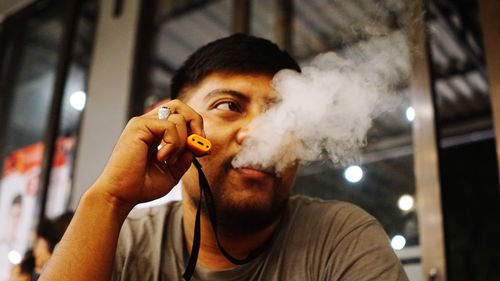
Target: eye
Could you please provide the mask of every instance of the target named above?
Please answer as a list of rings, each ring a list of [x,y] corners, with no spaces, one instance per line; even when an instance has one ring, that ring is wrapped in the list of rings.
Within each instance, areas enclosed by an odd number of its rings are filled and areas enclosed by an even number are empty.
[[[239,112],[241,111],[239,106],[235,103],[230,101],[219,102],[215,107],[216,109],[224,111],[234,111]]]

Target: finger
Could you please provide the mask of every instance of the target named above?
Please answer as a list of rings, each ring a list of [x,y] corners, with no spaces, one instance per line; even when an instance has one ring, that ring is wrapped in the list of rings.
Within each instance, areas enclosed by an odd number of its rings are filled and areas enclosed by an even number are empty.
[[[184,118],[192,134],[193,133],[198,134],[206,138],[203,128],[203,120],[200,114],[193,109],[189,106],[179,100],[173,100],[162,104],[151,111],[145,114],[146,116],[153,117],[153,116],[157,117],[158,111],[162,106],[166,106],[170,108],[172,113],[176,113],[181,114]]]
[[[162,137],[162,147],[158,150],[157,155],[157,161],[166,161],[169,163],[173,163],[178,160],[179,155],[182,151],[185,146],[186,140],[180,137],[178,132],[177,127],[174,123],[168,122],[164,122],[166,127],[164,133]]]
[[[153,108],[142,115],[143,116],[154,116],[158,117],[158,111],[163,107],[169,107],[171,109],[173,108],[167,105],[171,101],[166,101],[168,102],[164,102],[156,104]]]
[[[193,158],[193,154],[190,150],[186,150],[179,156],[178,160],[174,163],[170,164],[163,162],[157,162],[152,164],[164,175],[170,175],[177,181],[179,181],[191,165]]]
[[[181,139],[187,139],[188,133],[188,131],[186,121],[182,115],[180,114],[171,114],[168,119],[168,122],[172,122],[176,125],[180,140]],[[180,142],[180,150],[184,150],[185,148],[186,143],[184,142]],[[163,140],[158,147],[157,149],[159,150],[166,144]],[[151,115],[149,115],[145,117],[151,119],[156,118]],[[161,121],[165,121],[167,120],[163,120]]]
[[[203,119],[201,115],[189,106],[185,104],[178,100],[173,100],[172,103],[176,109],[176,111],[183,115],[191,130],[191,133],[199,134],[201,136],[206,137],[203,127],[204,127],[203,123]]]
[[[188,130],[185,118],[180,114],[172,114],[168,119],[168,121],[174,123],[176,126],[178,135],[181,140],[187,140],[188,134]],[[185,149],[186,143],[187,142],[180,142],[180,148],[179,148],[181,151]]]
[[[186,144],[186,139],[180,137],[175,123],[165,120],[159,120],[142,116],[132,118],[126,129],[128,135],[133,136],[146,144],[150,147],[158,145],[159,143],[163,143],[163,146],[156,152],[156,158],[160,161],[164,161],[168,158],[176,159],[180,151],[180,147],[184,147]]]
[[[177,177],[181,178],[182,176],[188,169],[190,167],[193,160],[193,154],[191,151],[187,150],[185,152],[180,155],[176,163],[170,167],[171,172],[175,174],[175,177]]]
[[[138,137],[148,143],[148,146],[154,143],[156,145],[156,157],[158,161],[166,161],[171,164],[176,162],[179,156],[179,154],[186,150],[187,142],[187,137],[188,131],[184,117],[180,114],[172,114],[168,120],[160,120],[150,115],[144,115],[140,117],[133,117],[134,126],[137,127],[145,126],[151,134],[145,137]],[[156,142],[152,141],[156,138]]]

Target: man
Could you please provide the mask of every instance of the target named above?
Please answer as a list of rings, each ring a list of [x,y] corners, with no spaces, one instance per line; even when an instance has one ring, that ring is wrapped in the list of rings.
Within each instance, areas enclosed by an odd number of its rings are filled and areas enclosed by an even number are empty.
[[[297,168],[296,164],[278,175],[255,167],[234,168],[230,163],[252,131],[249,124],[275,100],[271,82],[273,75],[281,69],[301,70],[289,55],[267,40],[244,35],[234,35],[213,42],[201,48],[188,59],[173,78],[171,93],[175,100],[163,104],[174,112],[165,120],[158,120],[156,109],[142,116],[133,118],[126,126],[103,173],[84,195],[69,229],[40,280],[181,280],[192,249],[197,207],[200,197],[200,184],[197,170],[193,165],[193,153],[186,148],[186,138],[192,132],[206,137],[213,143],[210,155],[198,158],[211,188],[217,213],[217,238],[213,231],[206,205],[202,204],[201,221],[201,240],[197,265],[192,280],[407,280],[399,261],[390,247],[384,232],[376,220],[358,208],[346,203],[321,201],[303,197],[289,198]],[[158,198],[166,194],[182,178],[184,200],[151,209],[135,211],[126,219],[135,204]],[[222,253],[216,238],[228,254],[238,259],[257,255],[242,265],[235,265]]]

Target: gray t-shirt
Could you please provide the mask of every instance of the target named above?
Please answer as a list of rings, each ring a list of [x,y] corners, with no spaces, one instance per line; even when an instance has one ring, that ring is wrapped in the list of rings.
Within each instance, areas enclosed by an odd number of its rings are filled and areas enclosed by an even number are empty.
[[[249,263],[226,270],[214,271],[198,265],[191,280],[285,280],[292,281],[349,280],[356,281],[379,280],[387,281],[398,280],[408,280],[398,259],[389,244],[388,238],[379,223],[371,216],[359,208],[351,204],[337,201],[324,201],[301,196],[291,197],[287,209],[268,249]],[[172,280],[181,280],[188,257],[183,237],[181,202],[173,202],[168,204],[147,209],[134,210],[128,217],[121,230],[112,280],[139,280],[143,281]]]

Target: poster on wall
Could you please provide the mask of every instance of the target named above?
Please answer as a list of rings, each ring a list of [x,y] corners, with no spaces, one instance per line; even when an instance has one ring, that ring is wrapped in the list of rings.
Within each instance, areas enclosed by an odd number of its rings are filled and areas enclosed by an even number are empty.
[[[0,281],[9,280],[9,273],[13,266],[21,261],[23,254],[31,247],[35,234],[35,226],[40,194],[38,189],[43,155],[43,144],[39,142],[14,151],[5,158],[0,181],[0,226],[0,272]],[[53,218],[65,211],[68,203],[71,184],[70,180],[71,160],[74,148],[74,138],[62,137],[57,140],[48,193],[46,211],[47,217]]]

